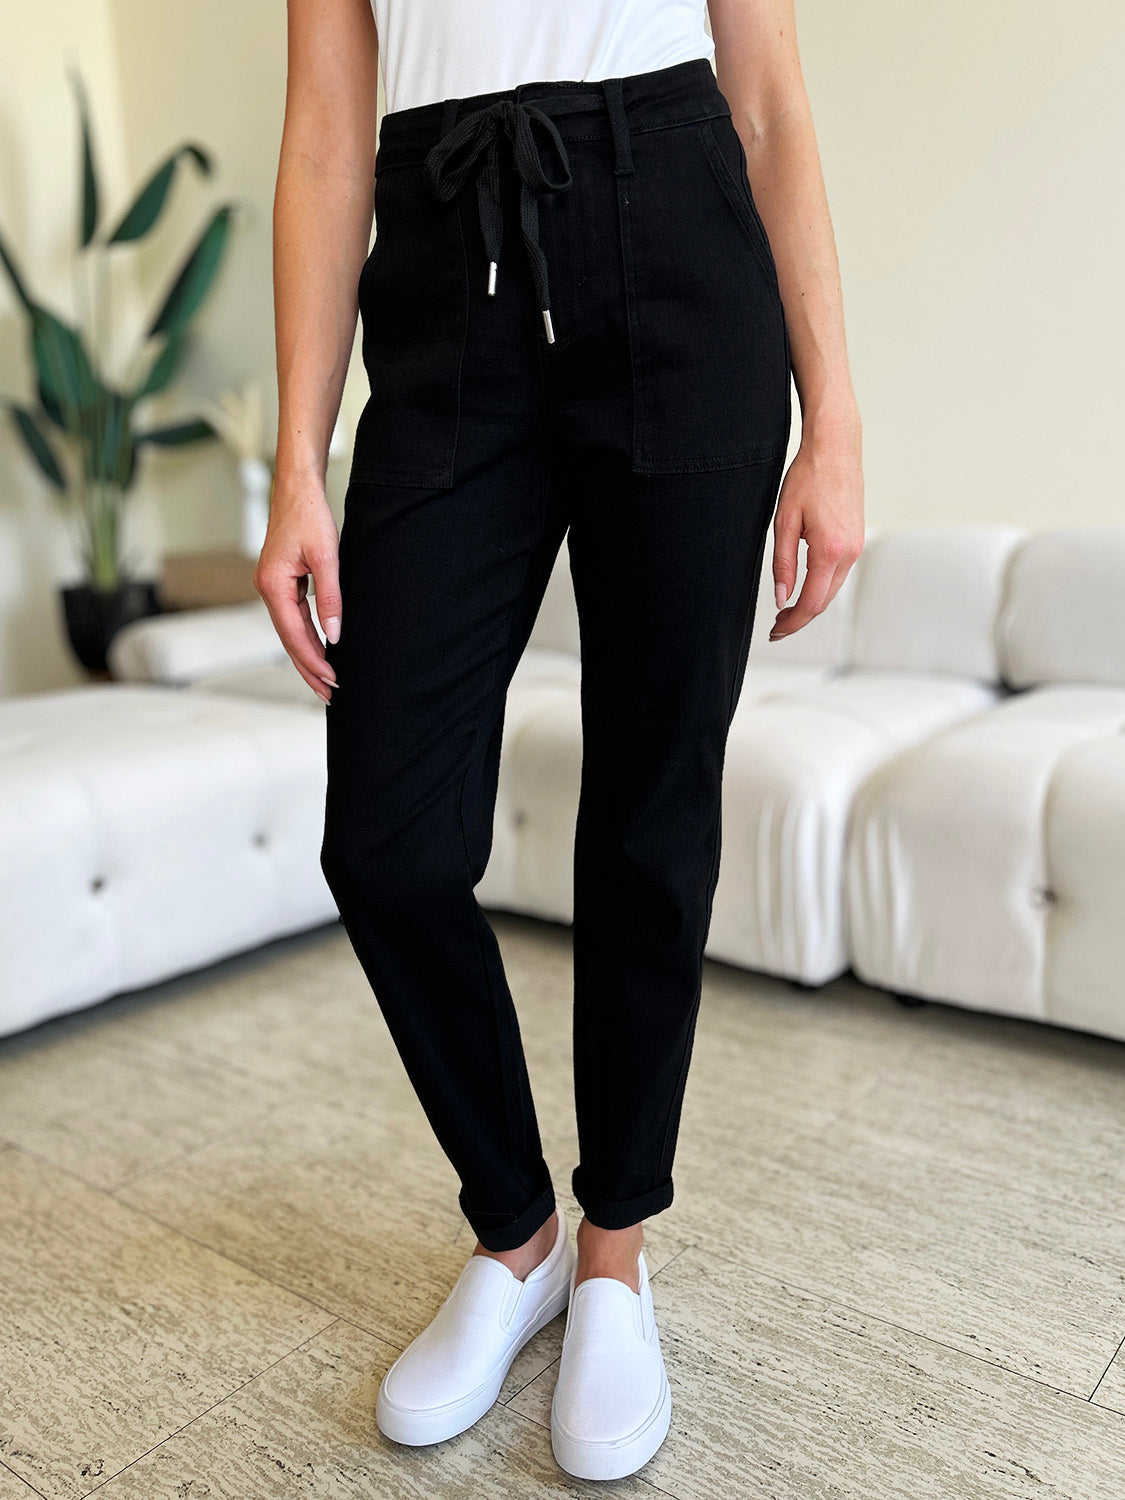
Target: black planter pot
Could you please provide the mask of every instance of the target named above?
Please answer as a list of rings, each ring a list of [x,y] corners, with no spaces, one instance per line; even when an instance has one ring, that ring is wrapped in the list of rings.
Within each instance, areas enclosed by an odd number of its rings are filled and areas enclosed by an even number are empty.
[[[89,673],[100,674],[107,671],[106,651],[112,638],[121,627],[133,620],[162,612],[156,581],[130,580],[111,590],[102,590],[86,584],[63,587],[60,591],[69,641],[78,661]]]

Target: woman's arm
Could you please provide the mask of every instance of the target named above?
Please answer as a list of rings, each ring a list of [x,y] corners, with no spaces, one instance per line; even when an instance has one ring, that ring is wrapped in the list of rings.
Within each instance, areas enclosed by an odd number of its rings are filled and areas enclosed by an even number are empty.
[[[838,262],[813,125],[798,55],[793,0],[708,0],[716,54],[716,74],[746,152],[751,187],[773,249],[790,338],[792,361],[802,418],[801,443],[783,483],[775,519],[774,578],[779,613],[769,638],[788,636],[822,611],[837,591],[862,548],[864,532],[860,419],[848,367]],[[798,542],[803,535],[808,546],[807,575],[796,603],[783,609],[796,583]]]
[[[335,679],[312,621],[307,598],[308,574],[313,575],[319,620],[330,642],[339,638],[341,610],[337,558],[338,534],[325,492],[327,450],[339,407],[356,331],[358,277],[369,248],[373,211],[377,94],[378,44],[370,0],[288,0],[288,78],[273,220],[273,265],[279,411],[276,471],[269,526],[255,574],[255,586],[267,604],[277,632],[303,678],[327,701]]]

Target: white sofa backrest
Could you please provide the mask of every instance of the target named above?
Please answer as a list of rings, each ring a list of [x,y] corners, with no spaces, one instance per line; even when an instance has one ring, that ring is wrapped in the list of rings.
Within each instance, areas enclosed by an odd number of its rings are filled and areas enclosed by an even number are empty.
[[[995,627],[1007,564],[1026,533],[1019,527],[964,525],[944,527],[915,527],[883,532],[867,544],[853,571],[858,573],[850,658],[856,668],[947,674],[984,682],[999,682],[1001,672],[995,644]]]
[[[1011,560],[996,630],[997,648],[1005,680],[1015,689],[1062,681],[1125,685],[1125,527],[1092,526],[1047,530],[1029,537]]]
[[[144,681],[177,685],[190,682],[205,674],[264,665],[288,659],[263,600],[241,604],[177,611],[133,621],[114,634],[106,655],[113,676],[120,681]]]
[[[555,562],[529,641],[531,647],[568,652],[579,657],[579,624],[569,564],[569,550],[564,538]]]

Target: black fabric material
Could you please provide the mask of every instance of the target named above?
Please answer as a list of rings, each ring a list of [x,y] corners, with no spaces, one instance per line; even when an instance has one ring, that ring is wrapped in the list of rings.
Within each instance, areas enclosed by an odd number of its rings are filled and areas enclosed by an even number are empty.
[[[503,221],[500,188],[500,144],[505,138],[510,144],[512,163],[520,181],[520,214],[521,228],[541,310],[549,311],[548,270],[538,236],[537,193],[561,191],[572,183],[565,146],[553,121],[539,108],[504,98],[461,118],[428,153],[424,168],[425,182],[440,199],[447,200],[457,195],[476,168],[479,222],[491,269],[500,261]],[[536,138],[537,127],[553,145],[563,169],[556,179],[547,174]],[[489,276],[489,295],[494,295],[495,277]]]
[[[519,1246],[549,1217],[554,1201],[514,1005],[497,942],[474,892],[491,858],[512,859],[522,835],[494,822],[507,693],[564,539],[581,626],[581,785],[560,752],[550,798],[532,797],[537,815],[558,817],[557,838],[573,836],[574,1084],[580,1154],[570,1185],[591,1222],[618,1229],[667,1208],[720,854],[722,777],[729,726],[744,676],[763,553],[781,479],[790,423],[788,343],[769,243],[754,206],[740,143],[709,63],[701,60],[601,83],[526,83],[511,91],[402,110],[384,117],[376,166],[377,239],[358,286],[371,395],[359,426],[340,539],[342,635],[326,649],[340,682],[327,709],[328,775],[322,866],[413,1087],[460,1182],[460,1206],[486,1248]],[[556,341],[546,335],[535,253],[509,257],[490,296],[487,267],[528,191],[538,207],[536,242],[549,266]],[[538,733],[567,735],[566,699],[543,692]],[[528,772],[514,747],[513,792]]]

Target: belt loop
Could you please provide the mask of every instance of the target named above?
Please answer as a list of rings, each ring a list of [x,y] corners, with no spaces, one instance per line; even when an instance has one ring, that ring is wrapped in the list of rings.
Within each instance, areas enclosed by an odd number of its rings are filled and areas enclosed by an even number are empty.
[[[443,101],[442,118],[439,133],[439,138],[444,137],[452,127],[455,121],[459,99],[455,97],[448,97]]]
[[[611,127],[615,159],[614,170],[617,175],[627,174],[634,170],[628,124],[624,104],[621,77],[602,79],[602,87]]]

